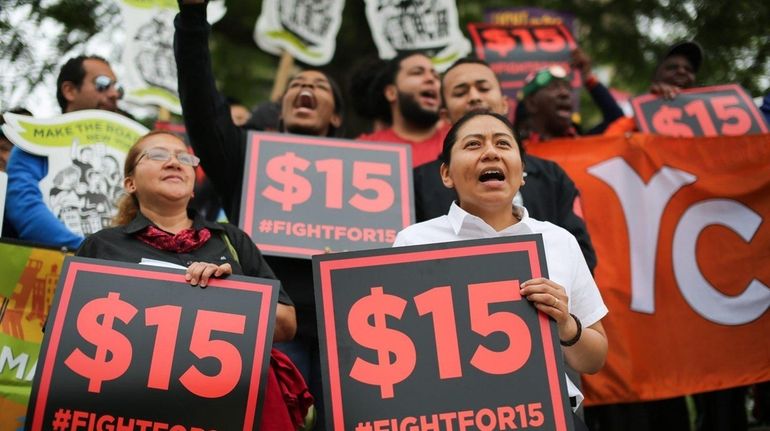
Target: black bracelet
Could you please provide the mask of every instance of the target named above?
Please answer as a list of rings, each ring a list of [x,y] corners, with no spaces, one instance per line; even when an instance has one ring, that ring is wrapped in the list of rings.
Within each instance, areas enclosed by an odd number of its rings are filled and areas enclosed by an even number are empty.
[[[577,332],[575,336],[571,339],[566,341],[560,339],[560,345],[567,347],[572,346],[578,342],[582,334],[582,326],[581,322],[574,314],[570,313],[570,315],[575,321],[577,325]]]

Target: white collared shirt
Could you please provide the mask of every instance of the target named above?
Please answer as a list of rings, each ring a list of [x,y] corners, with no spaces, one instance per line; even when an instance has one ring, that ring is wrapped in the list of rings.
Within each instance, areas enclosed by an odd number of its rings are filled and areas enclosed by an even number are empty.
[[[513,206],[522,216],[519,222],[499,231],[495,230],[482,219],[467,212],[458,206],[455,201],[451,206],[448,214],[423,222],[412,225],[399,232],[393,246],[404,246],[463,240],[532,234],[538,233],[542,235],[544,246],[549,279],[564,287],[569,300],[569,312],[576,315],[580,320],[584,328],[591,326],[607,314],[608,310],[602,300],[601,295],[574,236],[564,229],[551,223],[530,218],[526,209],[517,205]],[[583,399],[583,395],[571,381],[566,375],[569,396],[577,399],[577,407]]]

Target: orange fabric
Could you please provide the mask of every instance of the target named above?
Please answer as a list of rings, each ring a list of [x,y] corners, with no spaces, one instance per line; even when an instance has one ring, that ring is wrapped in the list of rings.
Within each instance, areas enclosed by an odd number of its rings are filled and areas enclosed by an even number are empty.
[[[583,377],[587,405],[654,400],[770,380],[770,221],[770,134],[738,137],[679,138],[634,134],[628,136],[584,138],[552,141],[530,146],[528,152],[560,163],[581,190],[583,212],[598,258],[595,277],[610,312],[602,321],[610,342],[606,366],[597,374]],[[631,275],[647,275],[651,286],[652,309],[642,310],[632,302],[643,284]],[[759,296],[737,308],[726,304],[729,300],[745,299],[751,282]],[[632,246],[638,256],[650,256],[647,272],[637,259],[632,266]],[[711,310],[703,301],[713,293],[716,299]],[[660,217],[654,213],[655,201],[664,203]],[[632,244],[632,232],[642,233]],[[746,230],[742,237],[736,230]],[[652,229],[659,220],[659,229]]]
[[[638,131],[635,121],[634,117],[621,117],[608,125],[603,134],[605,136],[621,136],[629,133]]]

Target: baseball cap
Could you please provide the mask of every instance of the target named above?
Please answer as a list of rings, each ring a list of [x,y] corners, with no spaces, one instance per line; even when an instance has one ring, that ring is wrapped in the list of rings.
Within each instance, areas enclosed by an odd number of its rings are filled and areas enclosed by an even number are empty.
[[[522,98],[530,96],[551,83],[555,79],[559,79],[566,80],[568,73],[561,65],[552,65],[530,73],[525,79],[525,83],[522,89]]]
[[[692,67],[694,72],[698,72],[704,56],[702,47],[696,41],[682,41],[676,43],[669,48],[661,59],[661,62],[667,58],[676,55],[681,55],[688,59]]]

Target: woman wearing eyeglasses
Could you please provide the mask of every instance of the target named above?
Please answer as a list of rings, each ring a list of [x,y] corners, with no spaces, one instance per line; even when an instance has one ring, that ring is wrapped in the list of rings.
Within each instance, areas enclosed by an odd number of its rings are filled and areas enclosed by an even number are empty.
[[[264,260],[257,247],[245,233],[233,225],[209,222],[187,208],[192,197],[198,158],[188,152],[184,142],[169,132],[155,131],[140,138],[129,151],[126,158],[123,183],[126,194],[119,203],[119,211],[114,220],[115,227],[102,230],[86,238],[77,252],[78,256],[106,259],[135,263],[151,263],[160,261],[186,267],[186,280],[192,285],[207,286],[211,277],[222,277],[233,274],[275,279],[273,272]],[[295,310],[287,294],[281,289],[279,295],[274,336],[274,341],[287,341],[292,339],[296,330]],[[282,382],[296,389],[299,405],[310,406],[312,400],[298,372],[289,376],[299,380],[286,382],[283,375],[287,367],[296,370],[287,358],[279,353],[271,356],[271,370],[278,373]],[[265,412],[272,410],[271,415],[263,415],[263,420],[275,420],[275,416],[289,418],[277,380],[272,388],[269,377]],[[281,365],[272,367],[276,360]]]

